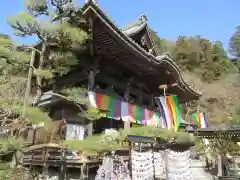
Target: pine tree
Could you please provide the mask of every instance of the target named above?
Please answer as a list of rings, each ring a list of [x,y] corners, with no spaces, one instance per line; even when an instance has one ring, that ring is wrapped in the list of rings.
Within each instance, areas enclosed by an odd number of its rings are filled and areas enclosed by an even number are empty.
[[[17,153],[25,144],[23,140],[19,138],[17,139],[13,137],[3,137],[7,130],[12,131],[11,124],[19,125],[19,128],[23,128],[24,121],[18,121],[19,120],[23,120],[21,114],[22,116],[23,110],[22,112],[24,101],[25,87],[27,79],[27,73],[29,68],[30,54],[31,53],[22,51],[12,42],[10,37],[6,35],[2,34],[0,37],[0,80],[0,115],[1,127],[0,134],[1,132],[0,147],[0,155],[3,156],[11,151],[15,152],[13,158]],[[1,173],[0,178],[4,178],[11,177],[10,165],[4,162],[6,168],[1,170],[4,173]],[[33,119],[32,117],[33,113],[32,108],[26,108],[27,112],[25,117],[30,123]],[[44,118],[49,117],[44,113],[40,111],[38,115]],[[19,163],[19,159],[16,159],[16,165],[18,161]],[[15,122],[17,121],[20,123]]]
[[[76,50],[81,52],[86,49],[86,44],[88,36],[86,30],[86,23],[81,15],[81,9],[77,9],[74,5],[71,0],[53,0],[49,1],[41,0],[26,0],[25,3],[29,13],[20,13],[16,16],[8,19],[8,21],[15,31],[15,35],[24,37],[29,36],[35,36],[39,38],[40,44],[33,46],[22,46],[23,49],[34,49],[39,56],[38,67],[32,66],[35,62],[30,63],[34,74],[30,73],[29,78],[32,76],[36,76],[37,92],[36,97],[36,101],[38,101],[42,94],[42,90],[43,80],[51,79],[55,73],[60,76],[67,73],[71,68],[79,62],[79,60],[75,55]],[[77,100],[70,97],[75,96],[77,89],[75,88],[67,91],[69,97],[59,96],[73,102]],[[95,111],[89,108],[89,111],[84,113],[90,116],[89,112],[93,112]],[[42,21],[38,19],[43,17],[48,20]],[[84,100],[78,98],[79,102]],[[82,91],[82,89],[78,89],[78,91]],[[29,91],[30,87],[26,89]]]
[[[87,25],[81,17],[81,10],[76,9],[70,0],[53,0],[49,1],[41,0],[26,0],[27,13],[22,12],[15,16],[8,19],[8,22],[15,32],[15,36],[20,36],[24,38],[31,36],[39,38],[38,44],[32,45],[15,45],[9,36],[2,34],[0,36],[0,87],[0,117],[3,123],[1,127],[3,133],[7,119],[11,120],[20,124],[22,129],[28,124],[36,124],[43,121],[51,121],[47,112],[43,112],[37,107],[33,107],[30,102],[34,99],[39,100],[42,94],[43,82],[52,79],[54,74],[60,76],[69,72],[72,66],[76,65],[80,61],[75,55],[76,50],[81,52],[85,50],[88,36],[84,28]],[[85,102],[86,98],[75,97],[84,89],[78,88],[65,89],[62,93],[55,93],[55,95],[75,103],[79,108],[84,116],[90,119],[95,119],[99,117],[98,111],[96,109],[79,105],[80,102]],[[37,92],[35,97],[31,97],[30,94],[35,78],[37,86]]]
[[[235,57],[239,60],[240,56],[240,26],[238,26],[237,25],[236,30],[233,34],[229,42],[229,52]]]
[[[78,12],[70,0],[55,0],[47,1],[43,0],[39,1],[35,0],[26,0],[26,5],[29,13],[21,12],[16,16],[8,19],[9,23],[15,31],[15,35],[24,37],[29,36],[34,36],[38,37],[39,41],[38,48],[32,47],[22,46],[25,48],[35,49],[40,56],[39,60],[38,65],[34,70],[34,75],[36,76],[37,92],[36,99],[38,101],[42,94],[42,88],[43,80],[52,78],[54,72],[61,75],[67,73],[71,66],[77,64],[78,60],[74,54],[72,50],[79,50],[84,48],[85,43],[87,39],[87,33],[80,28],[69,23],[69,21],[73,19],[77,19],[76,15]],[[42,21],[38,19],[43,17],[48,20]]]
[[[68,22],[71,13],[76,12],[70,2],[63,3],[63,1],[52,1],[49,3],[45,3],[48,1],[33,1],[27,0],[26,4],[28,8],[28,13],[19,13],[17,16],[9,18],[8,21],[15,31],[15,35],[24,37],[29,36],[37,36],[41,42],[38,45],[30,46],[25,45],[17,46],[12,43],[9,37],[5,35],[1,35],[0,38],[1,71],[1,101],[3,114],[8,113],[9,114],[15,113],[21,116],[22,119],[27,119],[32,122],[36,122],[36,119],[49,119],[42,115],[42,114],[38,108],[32,107],[27,107],[29,103],[29,96],[32,84],[31,81],[35,75],[38,88],[37,95],[37,101],[42,96],[42,85],[43,79],[47,79],[52,78],[52,72],[62,74],[67,72],[71,66],[79,62],[72,52],[73,48],[83,48],[85,42],[87,37],[87,33],[76,27],[71,26]],[[42,22],[36,18],[42,15],[48,16],[50,22]],[[35,54],[31,55],[30,51],[38,53],[39,57],[39,62],[35,62]],[[29,115],[36,118],[31,120],[25,116]],[[33,113],[39,113],[41,118],[37,118]],[[52,14],[55,13],[54,18],[50,18],[50,14]],[[53,46],[58,48],[54,51],[52,50]],[[52,23],[58,19],[62,22],[59,22]],[[27,82],[27,89],[25,90],[26,80]],[[53,12],[52,12],[48,9],[53,9]],[[35,64],[39,64],[36,68]]]
[[[0,75],[1,81],[0,87],[1,107],[1,118],[4,119],[15,114],[21,114],[20,112],[22,108],[24,97],[25,90],[25,86],[27,79],[27,73],[30,56],[28,52],[24,52],[19,50],[17,46],[13,43],[9,37],[2,35],[0,38],[0,60],[1,66],[0,64],[1,71]]]
[[[197,74],[201,76],[204,81],[211,82],[219,79],[223,75],[227,73],[232,69],[232,65],[228,59],[226,51],[225,51],[221,42],[217,41],[213,43],[207,39],[203,38],[199,36],[189,37],[182,37],[180,36],[176,42],[176,45],[173,51],[173,57],[181,69],[189,71]]]
[[[240,72],[240,26],[237,26],[236,30],[232,36],[229,42],[229,50],[230,54],[234,57],[232,61],[234,66],[236,67],[238,72]]]

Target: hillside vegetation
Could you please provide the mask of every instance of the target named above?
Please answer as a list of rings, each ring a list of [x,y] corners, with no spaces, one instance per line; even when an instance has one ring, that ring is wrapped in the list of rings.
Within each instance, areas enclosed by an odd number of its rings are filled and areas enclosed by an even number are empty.
[[[239,71],[240,67],[240,29],[238,28],[230,40],[229,45],[229,51],[234,58],[230,59],[227,52],[220,41],[213,42],[200,36],[190,37],[180,36],[175,42],[162,39],[155,33],[155,43],[158,49],[159,53],[169,52],[182,71],[184,79],[190,84],[193,84],[197,89],[201,91],[203,95],[198,102],[184,105],[183,109],[186,114],[188,108],[190,114],[198,109],[207,113],[208,120],[212,123],[229,123],[233,124],[240,123],[240,75]],[[191,117],[188,115],[187,120]]]

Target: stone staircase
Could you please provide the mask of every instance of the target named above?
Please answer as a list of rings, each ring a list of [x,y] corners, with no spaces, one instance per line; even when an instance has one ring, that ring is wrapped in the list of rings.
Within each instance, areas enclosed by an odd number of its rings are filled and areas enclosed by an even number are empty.
[[[201,161],[196,159],[191,159],[191,161],[190,168],[193,175],[193,179],[196,180],[214,180],[214,177],[210,174],[206,173],[204,170],[204,162]]]

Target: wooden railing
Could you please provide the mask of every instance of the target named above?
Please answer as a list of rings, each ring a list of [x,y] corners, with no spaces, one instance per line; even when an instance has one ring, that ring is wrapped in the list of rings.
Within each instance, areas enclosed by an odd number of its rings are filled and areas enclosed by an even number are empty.
[[[60,141],[61,140],[65,138],[63,136],[65,135],[64,131],[65,131],[66,124],[63,119],[59,121],[53,121],[49,123],[47,127],[40,127],[33,129],[28,129],[26,140],[28,142],[32,144],[32,145],[36,144],[49,143],[59,143]]]
[[[220,180],[240,180],[240,176],[235,177],[237,176],[222,176],[217,178]]]

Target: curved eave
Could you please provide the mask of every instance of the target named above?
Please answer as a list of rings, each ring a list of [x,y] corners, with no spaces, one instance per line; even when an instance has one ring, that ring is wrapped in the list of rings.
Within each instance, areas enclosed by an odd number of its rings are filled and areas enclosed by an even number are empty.
[[[142,24],[139,24],[127,29],[121,31],[126,35],[129,36],[133,36],[140,32],[145,28],[146,28],[147,24],[147,22],[143,22]]]
[[[129,37],[124,34],[113,22],[109,20],[103,12],[91,1],[87,2],[89,3],[84,4],[83,9],[83,15],[87,15],[92,11],[107,27],[111,29],[111,31],[129,47],[137,56],[146,60],[154,65],[160,66],[164,63],[165,63],[169,66],[172,71],[173,74],[175,74],[175,79],[177,79],[179,84],[178,83],[179,88],[183,90],[183,91],[187,91],[195,97],[194,99],[198,99],[201,95],[202,94],[197,92],[187,85],[188,84],[184,81],[179,69],[176,63],[171,59],[169,55],[165,56],[161,59],[160,60],[158,59],[154,56],[146,51]]]
[[[137,25],[133,26],[130,28],[123,30],[121,31],[127,36],[132,37],[137,34],[144,30],[144,28],[147,34],[153,49],[156,55],[158,55],[158,51],[157,51],[155,43],[152,37],[152,35],[148,26],[147,21],[144,22],[140,24],[135,24]]]
[[[160,66],[160,65],[164,63],[170,67],[170,69],[172,69],[175,71],[172,71],[173,75],[178,79],[178,83],[181,83],[177,86],[180,88],[184,91],[187,90],[187,91],[197,97],[195,98],[197,99],[202,95],[201,92],[198,92],[196,91],[192,88],[184,81],[183,76],[182,76],[179,68],[175,62],[173,60],[168,54],[165,54],[161,56],[163,57],[158,59],[154,58],[153,64],[154,62],[155,64]]]

